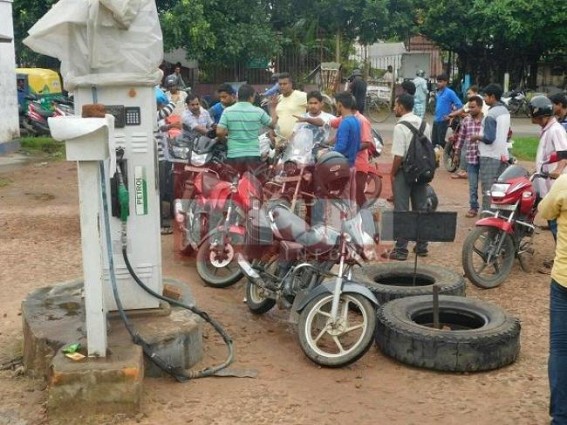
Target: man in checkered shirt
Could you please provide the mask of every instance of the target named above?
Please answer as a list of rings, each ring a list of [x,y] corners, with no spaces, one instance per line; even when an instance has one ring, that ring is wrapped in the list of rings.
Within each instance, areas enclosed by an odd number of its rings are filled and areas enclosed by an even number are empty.
[[[469,114],[462,121],[455,145],[454,161],[459,162],[461,157],[461,151],[464,150],[469,187],[469,200],[470,208],[465,217],[473,218],[477,216],[479,208],[478,196],[479,164],[479,156],[478,141],[471,140],[472,136],[480,134],[483,115],[482,113],[483,101],[479,95],[470,97],[468,102]]]

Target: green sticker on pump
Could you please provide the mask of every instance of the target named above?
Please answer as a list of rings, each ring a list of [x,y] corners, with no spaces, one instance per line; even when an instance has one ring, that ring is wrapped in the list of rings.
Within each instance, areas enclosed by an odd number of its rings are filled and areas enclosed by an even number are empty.
[[[145,167],[141,166],[136,166],[134,171],[135,193],[135,207],[136,215],[147,215],[148,211],[147,192],[147,187]]]

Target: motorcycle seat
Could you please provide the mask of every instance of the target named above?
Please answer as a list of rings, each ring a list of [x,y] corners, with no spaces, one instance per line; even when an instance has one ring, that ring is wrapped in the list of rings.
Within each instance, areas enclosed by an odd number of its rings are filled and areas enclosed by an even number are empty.
[[[300,243],[306,250],[311,251],[324,252],[336,246],[340,233],[329,226],[321,225],[311,226],[284,206],[276,205],[271,210],[274,224],[280,234],[279,236],[282,240]]]

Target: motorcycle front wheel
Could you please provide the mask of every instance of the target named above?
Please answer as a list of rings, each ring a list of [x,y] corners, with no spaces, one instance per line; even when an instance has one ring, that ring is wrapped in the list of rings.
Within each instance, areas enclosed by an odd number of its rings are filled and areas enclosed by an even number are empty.
[[[472,283],[481,288],[488,289],[499,286],[509,275],[513,266],[515,255],[515,250],[513,241],[510,235],[503,231],[497,228],[484,226],[480,226],[472,230],[467,237],[464,242],[462,250],[462,262],[465,275]]]
[[[240,280],[243,275],[237,262],[237,250],[241,247],[244,242],[244,237],[236,233],[232,233],[228,234],[223,246],[222,250],[213,246],[213,241],[224,237],[218,233],[214,233],[200,245],[197,255],[196,269],[199,275],[206,285],[217,288],[225,288],[232,285]]]
[[[376,315],[374,307],[368,299],[359,294],[344,293],[340,295],[338,318],[334,323],[331,317],[331,308],[333,300],[333,293],[325,293],[314,298],[301,312],[298,325],[298,335],[300,346],[308,358],[317,364],[327,367],[341,367],[353,363],[364,355],[372,345],[376,324]]]

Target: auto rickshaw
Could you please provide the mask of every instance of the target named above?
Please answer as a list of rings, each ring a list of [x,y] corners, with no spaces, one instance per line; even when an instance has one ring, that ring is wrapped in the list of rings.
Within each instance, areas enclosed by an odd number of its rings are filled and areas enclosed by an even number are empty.
[[[58,100],[64,97],[62,92],[61,81],[58,73],[49,69],[35,68],[16,68],[17,76],[18,100],[20,109],[25,112],[30,97],[35,97],[40,103],[44,109],[48,110],[52,109],[52,104],[54,100]]]

